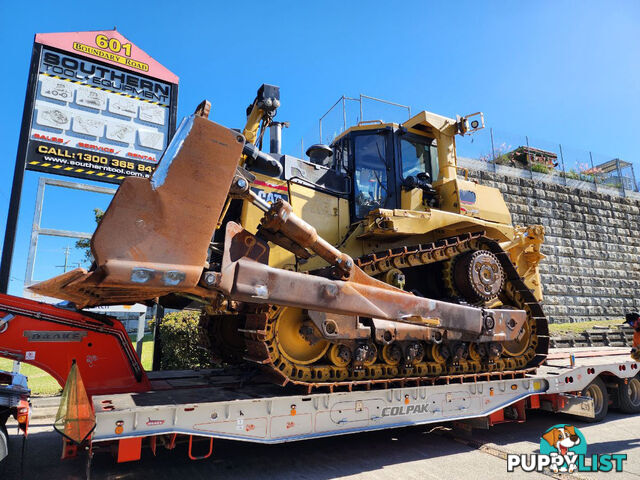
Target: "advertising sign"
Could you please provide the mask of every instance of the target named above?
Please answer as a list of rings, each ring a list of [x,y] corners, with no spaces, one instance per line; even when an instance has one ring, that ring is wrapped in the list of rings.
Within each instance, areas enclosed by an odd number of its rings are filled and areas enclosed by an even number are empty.
[[[101,182],[118,184],[128,177],[150,177],[175,130],[178,92],[178,77],[115,30],[100,31],[36,34],[34,42],[13,180],[0,267],[0,292],[7,292],[13,254],[25,169]]]
[[[29,89],[30,119],[28,135],[20,141],[26,143],[26,169],[119,184],[126,176],[150,177],[175,127],[178,78],[114,30],[107,31],[36,35],[33,66],[38,70],[31,75],[35,80]]]

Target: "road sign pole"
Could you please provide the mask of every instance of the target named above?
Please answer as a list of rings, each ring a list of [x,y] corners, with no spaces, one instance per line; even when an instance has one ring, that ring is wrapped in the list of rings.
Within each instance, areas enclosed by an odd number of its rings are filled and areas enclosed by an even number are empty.
[[[41,47],[38,43],[33,45],[30,71],[28,79],[26,99],[24,107],[20,135],[20,139],[14,172],[3,246],[0,268],[0,292],[8,294],[11,267],[22,191],[25,167],[27,144],[26,140],[30,128],[33,109],[35,87],[38,81],[38,67],[40,59]]]

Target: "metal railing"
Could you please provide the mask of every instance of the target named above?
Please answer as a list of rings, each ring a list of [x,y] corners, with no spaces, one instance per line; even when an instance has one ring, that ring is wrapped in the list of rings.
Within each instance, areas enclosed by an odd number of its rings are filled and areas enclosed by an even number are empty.
[[[364,114],[364,100],[369,100],[383,104],[407,110],[408,114],[407,119],[411,118],[411,107],[409,106],[362,94],[360,94],[358,98],[350,97],[343,95],[332,105],[326,113],[319,118],[319,139],[320,143],[330,143],[338,135],[347,129],[352,122],[348,122],[348,112],[347,101],[357,102],[359,105],[359,116],[353,124],[356,125],[364,121],[373,121],[384,120],[380,118],[373,118],[365,119]],[[324,140],[323,135],[323,122],[338,105],[341,105],[342,111],[341,121],[342,125],[341,128],[335,129],[333,135]]]
[[[463,137],[456,140],[457,155],[464,166],[473,165],[481,169],[571,186],[579,186],[593,190],[614,191],[624,196],[629,192],[639,192],[639,187],[635,173],[634,162],[624,160],[616,156],[603,154],[557,142],[552,142],[523,135],[509,133],[492,128],[488,128],[469,137]]]

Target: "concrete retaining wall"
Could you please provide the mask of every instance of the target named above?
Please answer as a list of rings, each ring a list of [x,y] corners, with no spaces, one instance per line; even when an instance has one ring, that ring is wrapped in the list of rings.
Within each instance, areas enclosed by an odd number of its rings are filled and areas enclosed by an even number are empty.
[[[546,230],[545,244],[542,251],[547,257],[541,264],[545,312],[552,322],[571,322],[603,319],[622,318],[627,311],[640,307],[640,194],[606,189],[601,186],[572,184],[564,185],[564,178],[518,170],[513,175],[501,171],[493,172],[476,160],[460,159],[459,165],[470,169],[470,177],[478,179],[481,184],[498,188],[502,191],[512,213],[514,224],[542,224]]]

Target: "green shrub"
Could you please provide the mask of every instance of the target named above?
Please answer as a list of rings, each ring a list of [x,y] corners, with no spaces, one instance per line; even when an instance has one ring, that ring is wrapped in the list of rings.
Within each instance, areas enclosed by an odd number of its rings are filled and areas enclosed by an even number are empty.
[[[206,368],[211,366],[209,351],[200,346],[201,334],[199,324],[200,312],[185,310],[166,314],[160,325],[160,336],[162,344],[162,352],[160,364],[160,368],[164,370],[171,369],[183,369]]]
[[[576,170],[571,169],[571,170],[565,173],[564,174],[565,177],[570,179],[579,180],[580,180],[580,174],[575,171]]]
[[[550,173],[550,168],[542,163],[535,162],[531,164],[531,170],[534,172],[548,174]]]

